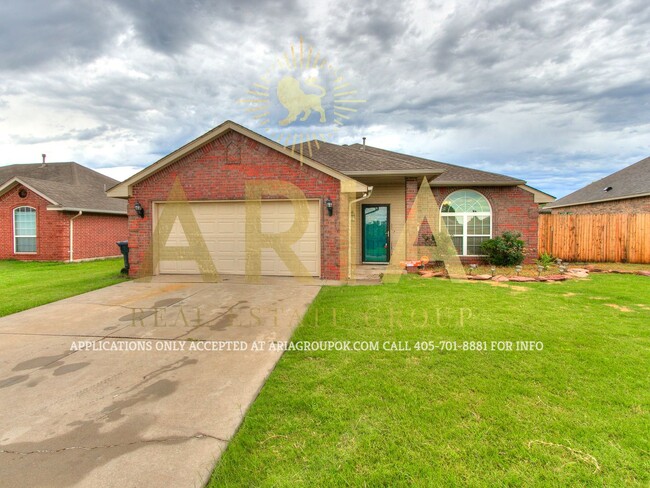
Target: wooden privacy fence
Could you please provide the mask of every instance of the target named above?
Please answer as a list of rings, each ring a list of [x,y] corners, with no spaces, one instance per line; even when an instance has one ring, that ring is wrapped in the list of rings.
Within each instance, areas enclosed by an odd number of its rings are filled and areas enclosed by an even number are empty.
[[[582,215],[560,214],[540,214],[539,219],[539,239],[538,246],[540,254],[547,253],[567,261],[650,263],[650,214],[586,214]]]

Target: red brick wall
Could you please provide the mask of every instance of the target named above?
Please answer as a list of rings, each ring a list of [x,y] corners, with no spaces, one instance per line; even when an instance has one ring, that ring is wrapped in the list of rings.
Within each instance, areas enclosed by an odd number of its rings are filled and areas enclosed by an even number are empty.
[[[121,255],[119,248],[116,244],[117,241],[127,240],[128,236],[128,221],[127,216],[102,214],[83,214],[73,221],[73,259],[76,260]],[[69,219],[77,214],[68,214]]]
[[[301,189],[307,198],[319,198],[323,201],[330,197],[334,206],[334,217],[329,217],[324,205],[321,206],[321,277],[328,279],[341,279],[340,254],[341,249],[339,212],[346,211],[341,208],[339,195],[340,185],[338,180],[256,142],[235,132],[229,132],[153,175],[135,186],[128,205],[129,225],[130,273],[134,276],[144,274],[151,269],[152,201],[167,201],[175,179],[179,178],[188,200],[245,200],[245,183],[252,180],[282,180],[292,183]],[[133,209],[136,200],[145,208],[145,218],[138,217]],[[273,198],[272,194],[263,198]]]
[[[19,185],[0,197],[0,259],[39,260],[68,260],[69,234],[69,219],[62,212],[47,210],[49,202],[28,189],[26,198],[20,198],[18,191],[23,187]],[[13,209],[22,206],[32,207],[36,209],[37,238],[36,243],[37,252],[33,254],[14,254]]]
[[[520,232],[526,244],[526,262],[531,262],[538,258],[537,244],[538,240],[538,206],[534,201],[533,194],[518,187],[502,187],[462,187],[474,190],[485,196],[492,208],[492,236],[496,237],[507,231],[513,231]],[[406,181],[407,216],[417,194],[418,183],[415,179],[409,178]],[[450,193],[462,188],[459,187],[432,187],[432,192],[439,206]],[[464,263],[477,262],[476,258],[461,258]]]
[[[407,220],[410,211],[415,201],[421,182],[419,182],[417,178],[405,178],[405,197],[406,201],[405,208],[406,213],[405,217]]]
[[[650,213],[650,196],[642,197],[632,198],[607,202],[603,202],[551,209],[551,213],[556,214],[566,213],[577,214],[596,214],[619,213]]]
[[[70,219],[77,214],[73,212],[63,212],[46,209],[51,203],[28,189],[26,198],[20,198],[18,192],[23,187],[17,186],[0,197],[0,259],[38,260],[49,261],[66,261],[70,259],[69,244]],[[119,249],[115,243],[116,240],[127,240],[127,217],[92,214],[85,214],[74,220],[74,260],[119,255]],[[22,206],[35,207],[37,226],[36,253],[24,254],[26,253],[14,254],[13,213],[14,209]]]
[[[526,262],[530,263],[538,258],[538,225],[539,207],[534,201],[533,194],[516,186],[508,187],[470,187],[466,188],[474,190],[486,197],[492,207],[492,237],[500,236],[504,231],[513,231],[521,233],[526,247]],[[440,187],[433,187],[432,191],[439,205],[450,194],[460,188]]]

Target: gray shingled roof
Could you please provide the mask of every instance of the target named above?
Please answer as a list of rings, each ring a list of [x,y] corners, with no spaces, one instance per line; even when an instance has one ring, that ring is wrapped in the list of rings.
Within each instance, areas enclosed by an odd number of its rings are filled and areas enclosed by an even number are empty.
[[[63,163],[31,164],[17,164],[5,166],[0,166],[0,187],[13,178],[18,178],[26,184],[56,203],[59,207],[72,210],[92,210],[102,213],[127,213],[127,201],[107,197],[105,191],[118,183],[116,180],[95,171],[73,162],[61,162]]]
[[[319,141],[317,147],[315,141],[310,141],[311,151],[310,155],[303,142],[303,153],[312,159],[335,169],[345,174],[352,176],[360,172],[377,173],[389,171],[420,171],[424,173],[436,173],[440,174],[430,183],[437,186],[473,183],[479,185],[517,185],[525,183],[524,181],[503,175],[459,166],[381,149],[367,145],[355,144],[348,146]]]
[[[607,200],[615,200],[635,197],[650,194],[650,156],[606,177],[590,184],[574,192],[547,205],[545,208],[554,208],[567,206],[587,204]],[[605,189],[611,187],[607,192]]]

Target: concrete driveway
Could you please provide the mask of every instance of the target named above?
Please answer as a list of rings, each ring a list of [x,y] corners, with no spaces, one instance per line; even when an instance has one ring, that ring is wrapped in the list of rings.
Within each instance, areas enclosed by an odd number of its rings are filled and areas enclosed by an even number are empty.
[[[221,453],[282,353],[271,348],[275,341],[286,341],[320,289],[318,285],[304,285],[293,279],[270,278],[258,285],[245,284],[242,278],[230,277],[220,283],[180,282],[127,282],[2,318],[0,323],[0,486],[157,486],[192,487],[204,485]],[[260,350],[253,351],[253,341]]]

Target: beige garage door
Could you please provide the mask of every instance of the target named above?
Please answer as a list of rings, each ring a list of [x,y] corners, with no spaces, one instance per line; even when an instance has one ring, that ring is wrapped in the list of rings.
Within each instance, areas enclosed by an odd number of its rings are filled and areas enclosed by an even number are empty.
[[[191,209],[218,273],[244,275],[246,269],[245,254],[246,244],[245,227],[245,202],[191,202]],[[320,235],[319,201],[308,201],[309,217],[306,231],[300,239],[290,246],[305,267],[309,276],[320,276]],[[289,201],[263,201],[261,207],[262,233],[280,233],[290,229],[294,221],[294,205]],[[261,252],[261,275],[290,276],[297,274],[289,270],[276,251],[270,248],[263,248]],[[199,274],[197,262],[184,260],[182,261],[159,261],[159,274]],[[180,221],[176,220],[167,241],[161,245],[177,247],[189,246]],[[164,208],[164,202],[156,205],[159,218]]]

